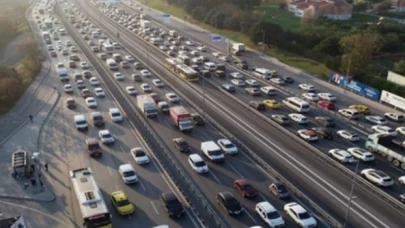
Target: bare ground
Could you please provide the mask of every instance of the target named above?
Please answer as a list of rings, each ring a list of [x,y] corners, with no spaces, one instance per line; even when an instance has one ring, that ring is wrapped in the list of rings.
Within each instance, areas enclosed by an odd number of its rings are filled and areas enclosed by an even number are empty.
[[[12,67],[18,67],[19,64],[24,58],[27,53],[29,45],[33,42],[35,42],[33,38],[31,32],[27,31],[20,34],[13,39],[7,44],[3,50],[0,50],[0,62],[5,65]]]

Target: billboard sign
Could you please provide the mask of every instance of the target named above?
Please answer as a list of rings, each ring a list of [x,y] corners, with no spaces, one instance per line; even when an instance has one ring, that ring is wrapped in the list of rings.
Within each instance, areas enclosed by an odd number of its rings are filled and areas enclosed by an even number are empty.
[[[399,96],[384,90],[382,92],[380,101],[383,102],[387,103],[397,108],[404,109],[405,109],[405,98]]]
[[[347,77],[334,72],[329,73],[329,82],[335,84],[340,85],[338,86],[343,87],[348,90],[359,94],[363,96],[372,100],[379,101],[381,93],[380,91],[357,81],[353,80],[351,76]],[[349,80],[349,84],[347,80],[347,78]]]

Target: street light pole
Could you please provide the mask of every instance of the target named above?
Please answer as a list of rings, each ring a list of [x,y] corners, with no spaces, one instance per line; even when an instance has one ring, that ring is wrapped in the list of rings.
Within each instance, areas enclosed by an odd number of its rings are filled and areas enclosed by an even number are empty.
[[[262,34],[262,56],[264,56],[264,53],[267,45],[265,43],[265,34],[266,36],[265,30],[261,30]]]
[[[203,94],[202,103],[203,103],[202,110],[203,118],[205,115],[205,77],[204,75],[202,76],[203,80],[203,91],[202,89]]]
[[[346,228],[348,222],[351,206],[352,203],[354,190],[357,179],[357,174],[360,162],[358,160],[356,166],[355,170],[354,175],[352,182],[351,189],[349,195],[348,204],[346,209],[344,221],[343,228]]]

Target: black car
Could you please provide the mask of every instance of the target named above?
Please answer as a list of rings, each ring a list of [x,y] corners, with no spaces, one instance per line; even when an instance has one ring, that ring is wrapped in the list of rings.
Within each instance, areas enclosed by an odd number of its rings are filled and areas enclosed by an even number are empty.
[[[280,182],[274,182],[276,183],[272,183],[269,187],[269,190],[272,194],[281,199],[289,198],[290,194],[288,190],[284,184]]]
[[[236,65],[237,67],[243,70],[248,70],[249,67],[248,66],[247,62],[238,62]]]
[[[249,104],[249,105],[257,110],[261,111],[265,110],[265,105],[261,102],[254,101],[250,101]]]
[[[222,71],[226,72],[224,71],[226,71],[226,66],[223,64],[217,64],[217,70]]]
[[[160,202],[162,206],[169,216],[169,217],[176,218],[181,217],[185,212],[184,208],[182,204],[172,192],[167,192],[169,193],[162,193],[160,197]]]
[[[399,197],[399,200],[403,203],[405,203],[405,194],[401,194]]]
[[[284,125],[289,124],[289,120],[287,116],[283,115],[273,115],[272,114],[271,119],[274,121],[282,125]]]
[[[220,78],[224,78],[225,76],[225,72],[221,70],[216,70],[214,73],[215,76]]]
[[[205,121],[204,120],[198,113],[192,113],[191,116],[192,116],[192,120],[195,125],[201,126],[205,125]]]
[[[316,122],[317,122],[323,126],[326,127],[335,127],[335,124],[334,120],[328,117],[324,116],[317,116],[319,117],[315,117]]]
[[[177,139],[173,139],[173,141],[175,145],[176,148],[181,152],[190,152],[191,149],[190,148],[189,144],[182,138],[175,138]]]
[[[221,87],[228,92],[232,93],[236,92],[236,89],[233,85],[229,84],[223,84]]]
[[[312,130],[316,132],[321,138],[328,139],[333,139],[333,135],[332,131],[328,130],[330,129],[324,128],[312,128]]]
[[[243,209],[241,205],[237,199],[229,192],[221,192],[217,194],[216,199],[218,204],[224,208],[229,215],[238,215],[242,213],[243,211]]]
[[[287,83],[293,83],[294,81],[294,79],[288,76],[284,77],[281,78]]]

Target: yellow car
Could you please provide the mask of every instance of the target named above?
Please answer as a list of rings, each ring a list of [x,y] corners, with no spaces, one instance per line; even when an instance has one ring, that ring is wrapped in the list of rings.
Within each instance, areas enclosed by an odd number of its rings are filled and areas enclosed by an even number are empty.
[[[370,114],[370,110],[369,107],[368,107],[364,105],[351,105],[350,104],[349,109],[353,109],[358,111],[359,113],[366,114]]]
[[[278,72],[275,70],[271,70],[272,77],[277,77],[278,76]]]
[[[128,215],[134,213],[135,209],[132,203],[131,204],[123,191],[117,191],[112,193],[111,194],[111,200],[115,208],[120,215]]]
[[[280,104],[275,100],[263,100],[263,104],[268,108],[274,109],[278,109],[280,108]]]

